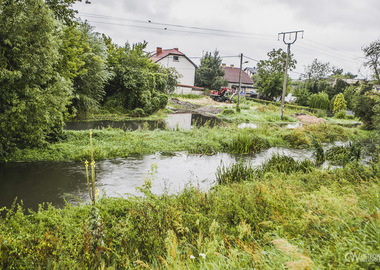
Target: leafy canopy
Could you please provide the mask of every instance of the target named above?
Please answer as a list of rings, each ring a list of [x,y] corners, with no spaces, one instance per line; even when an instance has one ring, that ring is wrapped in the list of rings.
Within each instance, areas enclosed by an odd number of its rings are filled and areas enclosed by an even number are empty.
[[[111,74],[111,78],[106,85],[106,104],[108,107],[119,108],[119,110],[135,111],[138,116],[147,114],[151,114],[160,109],[164,108],[167,104],[168,98],[166,94],[174,89],[177,84],[178,74],[171,69],[166,69],[151,61],[148,54],[144,50],[147,44],[145,42],[132,45],[127,44],[123,47],[119,47],[113,44],[108,44],[109,53],[108,62],[108,68]]]
[[[280,49],[276,50],[274,49],[267,53],[268,59],[259,61],[257,66],[258,72],[255,76],[255,82],[258,87],[258,91],[265,97],[269,99],[273,99],[277,97],[281,96],[286,65],[287,53]],[[289,57],[289,70],[293,70],[295,67],[297,62],[294,58],[293,53]],[[290,80],[289,76],[287,80]]]
[[[210,52],[206,52],[204,56],[201,59],[201,63],[195,74],[195,83],[197,86],[204,87],[210,89],[219,89],[223,86],[227,86],[228,82],[224,78],[225,72],[221,66],[222,60],[219,55],[219,51],[215,50],[213,54]]]
[[[55,31],[57,24],[49,9],[42,0],[9,0],[0,2],[0,59],[0,154],[8,151],[15,146],[19,147],[40,145],[54,134],[59,134],[62,129],[63,117],[70,94],[70,82],[59,74],[57,69],[59,61],[58,45]]]

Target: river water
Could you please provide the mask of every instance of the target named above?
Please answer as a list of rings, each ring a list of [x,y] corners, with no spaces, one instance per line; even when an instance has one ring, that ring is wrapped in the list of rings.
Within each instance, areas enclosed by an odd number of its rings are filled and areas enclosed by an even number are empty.
[[[156,194],[170,193],[170,194],[178,192],[188,185],[194,185],[204,190],[208,189],[215,183],[215,173],[220,165],[227,165],[237,161],[237,157],[222,153],[210,156],[187,155],[183,153],[177,153],[173,156],[166,156],[158,154],[136,157],[100,161],[96,163],[96,186],[100,191],[100,196],[113,196],[124,197],[141,194],[135,188],[141,187],[148,176],[152,181],[152,192]],[[87,201],[88,197],[85,166],[82,162],[38,162],[36,163],[18,163],[0,164],[0,207],[6,206],[10,207],[15,199],[22,200],[25,208],[37,209],[40,203],[49,202],[58,207],[64,205],[65,200],[71,203]],[[107,121],[75,122],[67,123],[66,129],[79,130],[98,129],[106,127],[120,128],[126,130],[166,128],[171,129],[190,129],[196,126],[208,125],[212,126],[220,124],[218,119],[195,114],[186,113],[169,115],[167,119],[162,121]],[[276,153],[284,154],[299,159],[309,159],[313,156],[311,151],[303,149],[270,148],[252,156],[244,156],[245,160],[255,166],[260,165]],[[298,128],[299,123],[286,124],[285,128]],[[243,128],[257,128],[256,125],[249,124],[239,126]],[[157,169],[152,171],[152,166]]]
[[[222,153],[211,156],[188,155],[184,153],[176,153],[176,156],[165,156],[158,154],[136,157],[100,161],[96,163],[96,186],[100,191],[100,196],[125,197],[132,195],[141,195],[135,188],[141,187],[148,176],[152,181],[152,192],[156,194],[166,193],[171,194],[179,192],[188,185],[194,185],[204,190],[208,189],[215,183],[215,173],[219,165],[227,165],[237,161],[238,157]],[[72,203],[87,201],[88,196],[84,163],[80,162],[40,162],[36,163],[19,163],[1,164],[0,169],[0,207],[10,206],[17,196],[18,201],[23,200],[25,208],[37,209],[38,205],[44,202],[49,202],[58,207],[63,206],[65,200]],[[279,148],[271,148],[252,156],[246,156],[245,160],[257,167],[276,153],[282,153],[298,159],[311,158],[312,153],[306,150]],[[152,166],[157,168],[153,174]]]

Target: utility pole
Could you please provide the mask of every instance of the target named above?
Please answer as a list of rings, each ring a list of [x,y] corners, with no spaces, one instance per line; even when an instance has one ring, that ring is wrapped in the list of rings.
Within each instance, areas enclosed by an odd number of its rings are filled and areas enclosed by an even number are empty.
[[[304,31],[302,30],[298,31],[294,31],[277,33],[279,38],[281,34],[283,37],[283,41],[287,46],[287,52],[286,65],[284,79],[282,96],[281,101],[281,119],[283,119],[283,114],[284,106],[285,96],[287,85],[287,76],[289,63],[290,51],[290,46],[296,42],[298,37],[298,33],[302,33],[302,39],[303,37]],[[289,36],[289,40],[286,40],[286,36]],[[293,37],[292,39],[292,35],[294,35]]]
[[[240,56],[240,62],[239,77],[239,83],[238,98],[238,108],[240,105],[240,96],[241,88],[242,72],[243,57],[243,53],[241,53]]]

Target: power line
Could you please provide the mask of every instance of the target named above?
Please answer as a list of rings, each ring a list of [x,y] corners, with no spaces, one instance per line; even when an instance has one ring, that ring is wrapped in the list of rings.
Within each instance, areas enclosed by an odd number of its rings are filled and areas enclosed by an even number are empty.
[[[245,35],[259,39],[273,39],[274,37],[273,35],[269,35],[257,34],[246,32],[241,32],[233,30],[229,30],[210,28],[198,27],[194,26],[190,26],[178,24],[172,24],[168,23],[156,22],[149,20],[139,20],[123,18],[103,15],[90,13],[81,12],[79,15],[83,15],[87,17],[91,17],[100,19],[111,20],[125,21],[129,22],[145,24],[159,25],[162,26],[189,29],[214,32],[235,34],[241,35]]]

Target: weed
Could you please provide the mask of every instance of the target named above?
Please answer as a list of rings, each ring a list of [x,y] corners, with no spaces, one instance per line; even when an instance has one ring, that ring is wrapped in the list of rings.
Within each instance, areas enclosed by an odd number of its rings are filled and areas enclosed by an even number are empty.
[[[289,174],[297,172],[301,172],[306,173],[311,171],[314,165],[310,160],[305,160],[297,161],[293,158],[285,155],[275,154],[261,166],[257,170],[257,175],[262,176],[269,172],[274,173],[282,173]]]
[[[216,182],[219,184],[227,184],[235,182],[247,181],[252,180],[255,175],[255,171],[249,163],[245,163],[244,161],[240,161],[238,162],[233,164],[229,166],[228,167],[224,165],[218,166],[216,173]]]
[[[356,142],[349,142],[349,144],[345,146],[335,146],[327,150],[326,151],[326,159],[329,160],[332,165],[341,165],[345,166],[348,163],[354,161],[359,161],[361,157],[361,155],[362,147],[360,143]]]
[[[256,153],[264,149],[266,149],[270,147],[269,141],[266,139],[256,134],[249,133],[249,129],[239,133],[233,137],[227,145],[226,147],[228,152],[235,154],[251,154]]]

